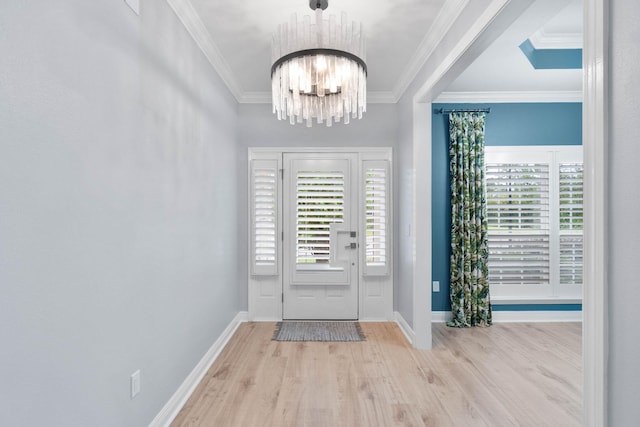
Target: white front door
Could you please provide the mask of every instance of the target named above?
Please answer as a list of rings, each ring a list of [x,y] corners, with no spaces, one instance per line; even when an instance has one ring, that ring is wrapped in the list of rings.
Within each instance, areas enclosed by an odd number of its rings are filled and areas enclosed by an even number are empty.
[[[346,153],[283,153],[284,180],[283,197],[284,204],[283,227],[284,232],[283,319],[358,319],[358,262],[357,233],[358,227],[356,154]]]

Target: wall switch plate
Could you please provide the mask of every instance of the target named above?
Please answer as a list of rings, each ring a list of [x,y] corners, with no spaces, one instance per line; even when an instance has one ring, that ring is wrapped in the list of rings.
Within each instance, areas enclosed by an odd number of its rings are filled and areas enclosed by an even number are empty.
[[[140,370],[138,370],[131,374],[130,380],[130,384],[131,398],[133,399],[140,391],[141,385]]]
[[[127,5],[138,15],[140,15],[140,0],[124,0]]]
[[[439,281],[434,281],[432,282],[433,292],[440,292],[440,286]]]

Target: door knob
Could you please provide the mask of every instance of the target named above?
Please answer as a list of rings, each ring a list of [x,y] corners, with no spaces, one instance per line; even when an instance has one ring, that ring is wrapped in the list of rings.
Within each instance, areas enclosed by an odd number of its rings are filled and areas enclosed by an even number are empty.
[[[345,249],[357,249],[357,243],[355,242],[354,242],[350,243],[351,244],[345,246]]]

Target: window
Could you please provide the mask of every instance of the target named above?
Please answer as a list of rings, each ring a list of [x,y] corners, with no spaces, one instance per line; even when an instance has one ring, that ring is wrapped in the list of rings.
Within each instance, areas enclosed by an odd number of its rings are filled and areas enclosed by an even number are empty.
[[[391,269],[392,256],[390,223],[391,219],[392,195],[390,190],[391,180],[391,162],[386,159],[390,153],[373,150],[360,153],[358,162],[353,164],[358,177],[354,202],[346,196],[350,179],[344,171],[315,169],[313,165],[294,171],[292,196],[295,209],[291,214],[294,227],[290,231],[295,239],[295,265],[302,270],[329,268],[332,260],[331,239],[336,239],[336,233],[342,233],[345,209],[357,209],[358,221],[350,224],[351,240],[359,245],[360,272],[364,276],[389,276]],[[283,155],[280,151],[259,150],[252,153],[249,166],[250,271],[252,276],[279,276],[282,262],[282,246],[287,233],[282,233],[282,203],[283,167]]]
[[[254,159],[251,166],[251,183],[252,227],[251,231],[252,245],[252,275],[278,275],[278,241],[277,237],[278,205],[278,189],[279,167],[278,160],[272,159]]]
[[[362,179],[364,187],[364,228],[365,238],[364,269],[363,273],[367,276],[387,275],[389,273],[388,264],[389,253],[387,245],[388,241],[389,193],[389,167],[387,161],[375,160],[363,160],[362,165]]]
[[[583,280],[582,266],[583,258],[583,167],[581,162],[560,162],[559,167],[559,191],[560,253],[559,263],[561,284],[581,284]]]
[[[366,265],[377,266],[386,264],[386,172],[384,168],[370,168],[366,170],[365,184],[366,200]]]
[[[568,146],[547,147],[487,147],[485,159],[486,173],[489,268],[489,278],[493,297],[536,298],[554,297],[577,298],[581,295],[582,274],[582,147]]]
[[[296,264],[323,264],[328,265],[330,261],[330,234],[331,224],[338,223],[343,223],[344,207],[344,193],[345,179],[342,172],[330,172],[300,171],[296,178]]]

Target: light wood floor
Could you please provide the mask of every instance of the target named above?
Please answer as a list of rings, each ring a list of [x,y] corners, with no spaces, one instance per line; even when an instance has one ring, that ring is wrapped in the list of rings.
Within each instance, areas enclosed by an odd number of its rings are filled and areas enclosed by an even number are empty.
[[[240,327],[175,420],[172,426],[424,426],[581,426],[582,397],[581,325],[574,323],[544,324],[495,324],[489,328],[453,329],[441,324],[434,325],[434,349],[429,351],[413,350],[395,323],[361,323],[367,341],[352,343],[299,343],[271,341],[275,323],[246,323]]]

